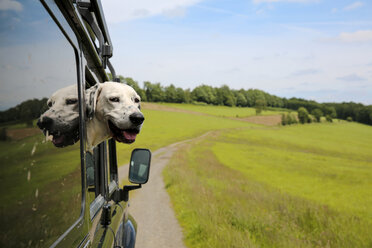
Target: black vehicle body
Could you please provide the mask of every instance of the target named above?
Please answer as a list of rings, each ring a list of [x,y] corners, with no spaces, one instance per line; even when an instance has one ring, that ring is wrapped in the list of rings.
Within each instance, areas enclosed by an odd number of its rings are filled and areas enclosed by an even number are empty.
[[[86,121],[88,120],[85,107],[85,89],[109,80],[107,70],[111,73],[113,80],[117,81],[114,69],[109,60],[112,55],[113,48],[106,24],[100,0],[45,0],[33,1],[19,1],[1,13],[4,21],[0,31],[1,42],[0,50],[2,74],[1,82],[2,92],[8,91],[14,101],[9,106],[5,104],[0,111],[0,128],[3,136],[0,142],[0,155],[1,169],[0,184],[2,199],[0,210],[1,232],[0,247],[135,247],[136,222],[128,213],[128,191],[140,187],[140,185],[120,189],[116,153],[116,143],[112,139],[101,143],[91,152],[86,149]],[[55,147],[48,142],[43,141],[44,137],[36,127],[35,120],[38,116],[24,110],[29,114],[23,114],[22,109],[31,102],[35,103],[39,101],[32,98],[49,97],[44,92],[52,92],[68,84],[76,84],[77,88],[79,121],[79,142],[63,149]],[[21,72],[30,75],[21,75],[17,73],[13,61],[11,51],[20,52],[31,44],[34,49],[22,60],[28,66],[20,67]],[[59,63],[58,59],[71,52],[70,60]],[[37,112],[42,114],[46,99],[42,99]],[[44,29],[53,24],[57,29],[51,31]],[[57,79],[53,77],[59,70],[63,70]],[[72,81],[66,76],[70,71],[73,75]],[[34,35],[36,29],[44,38]],[[42,11],[39,13],[31,16],[31,11]],[[22,31],[13,34],[14,27]],[[5,98],[1,103],[6,102],[5,93],[0,97]],[[57,47],[61,44],[61,49],[55,49],[54,43]],[[34,58],[44,52],[40,59]],[[49,41],[49,37],[56,35],[54,39]],[[14,54],[15,60],[21,56]],[[44,75],[42,79],[32,79]],[[22,13],[27,17],[21,18]],[[38,21],[31,21],[31,17]],[[27,100],[27,104],[20,103]],[[36,71],[35,67],[42,68]]]

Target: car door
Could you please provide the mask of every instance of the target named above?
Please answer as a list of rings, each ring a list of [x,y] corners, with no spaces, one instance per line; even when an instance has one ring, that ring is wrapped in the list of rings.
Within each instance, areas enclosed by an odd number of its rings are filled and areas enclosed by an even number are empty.
[[[85,203],[85,169],[84,144],[81,140],[84,129],[82,87],[82,54],[80,42],[56,1],[13,1],[14,4],[0,10],[0,73],[1,77],[0,104],[0,128],[2,135],[0,143],[0,188],[2,197],[0,210],[1,226],[0,247],[77,247],[85,244],[89,226],[85,220],[87,215]]]

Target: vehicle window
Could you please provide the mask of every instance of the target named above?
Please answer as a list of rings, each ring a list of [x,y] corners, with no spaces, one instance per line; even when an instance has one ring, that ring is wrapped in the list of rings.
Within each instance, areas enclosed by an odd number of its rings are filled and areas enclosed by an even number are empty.
[[[0,209],[1,225],[0,247],[48,247],[76,221],[80,215],[82,198],[81,183],[78,100],[77,95],[77,73],[75,52],[39,1],[12,1],[8,8],[0,8],[0,165],[0,183],[1,205]]]
[[[87,183],[88,191],[87,199],[89,203],[90,209],[90,216],[91,220],[96,216],[100,208],[102,207],[104,198],[103,198],[105,190],[104,189],[105,185],[104,176],[104,160],[105,156],[103,147],[104,143],[101,144],[94,148],[93,151],[87,151],[86,154]]]
[[[109,172],[109,182],[116,181],[117,181],[118,177],[117,167],[116,148],[116,144],[114,139],[112,139],[108,141],[108,151],[107,153],[109,158],[108,162]]]

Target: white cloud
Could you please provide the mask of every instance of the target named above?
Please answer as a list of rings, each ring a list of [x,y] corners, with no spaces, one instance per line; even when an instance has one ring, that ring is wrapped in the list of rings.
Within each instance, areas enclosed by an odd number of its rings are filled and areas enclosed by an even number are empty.
[[[352,82],[357,81],[364,81],[367,79],[362,77],[361,77],[354,73],[352,74],[351,74],[345,76],[339,77],[336,79],[343,81],[351,82],[354,81]]]
[[[203,0],[159,0],[155,1],[151,0],[135,0],[137,1],[129,0],[103,0],[102,3],[105,14],[106,20],[110,23],[118,23],[135,19],[146,18],[159,15],[163,15],[169,17],[180,17],[184,16],[186,12],[186,8],[196,4]]]
[[[345,7],[344,6],[344,10],[352,10],[363,6],[365,4],[362,2],[358,1],[356,2],[355,2]]]
[[[165,10],[163,11],[163,15],[165,15],[167,17],[171,18],[184,17],[186,14],[186,7],[184,7],[178,6],[178,7],[170,9]]]
[[[253,3],[258,4],[263,3],[267,3],[284,2],[301,3],[309,3],[314,2],[318,2],[321,0],[253,0]]]
[[[0,10],[11,10],[19,12],[23,10],[23,8],[22,4],[14,0],[0,0]]]
[[[321,72],[321,70],[313,68],[311,68],[309,69],[300,70],[293,72],[295,73],[290,74],[293,76],[304,76],[317,74]]]
[[[347,32],[342,32],[336,39],[339,41],[347,43],[360,42],[372,42],[372,30],[360,30],[358,31],[349,33]]]

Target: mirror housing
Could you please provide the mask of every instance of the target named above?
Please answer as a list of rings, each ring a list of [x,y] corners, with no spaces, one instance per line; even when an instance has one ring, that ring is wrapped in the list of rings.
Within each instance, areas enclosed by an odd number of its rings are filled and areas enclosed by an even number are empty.
[[[149,177],[151,157],[151,150],[141,148],[137,148],[132,151],[129,167],[129,173],[128,178],[130,182],[139,185],[127,185],[122,188],[124,189],[118,189],[112,194],[110,198],[117,203],[121,201],[129,201],[129,191],[135,190],[141,188],[143,184],[147,183]]]
[[[131,183],[138,184],[144,184],[148,182],[149,177],[151,158],[151,151],[147,149],[139,148],[137,148],[132,151],[129,167],[129,171],[128,178]]]

